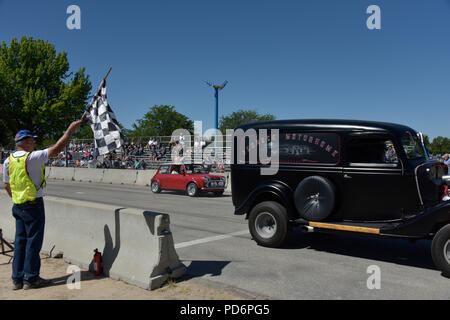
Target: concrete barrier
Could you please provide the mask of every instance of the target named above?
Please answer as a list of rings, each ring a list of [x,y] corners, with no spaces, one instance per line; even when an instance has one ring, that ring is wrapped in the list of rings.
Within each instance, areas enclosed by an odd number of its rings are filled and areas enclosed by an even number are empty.
[[[138,170],[113,169],[104,169],[103,178],[102,183],[117,184],[123,184],[134,185],[136,181],[137,177]]]
[[[63,180],[66,181],[73,181],[75,170],[75,168],[56,167],[52,167],[49,174],[49,179]]]
[[[0,190],[0,229],[2,229],[3,234],[4,238],[10,242],[14,240],[15,236],[15,220],[12,214],[12,200],[4,190]]]
[[[48,179],[49,179],[51,170],[51,167],[46,167],[45,170],[45,178]]]
[[[142,186],[149,186],[152,178],[156,174],[157,170],[136,170],[114,169],[101,169],[79,168],[46,167],[46,171],[47,179],[63,180],[68,181],[91,182],[95,183],[118,184]],[[225,191],[227,193],[231,193],[231,174],[227,172],[225,173],[219,173],[215,175],[227,176],[227,181],[226,183],[227,187]]]
[[[135,185],[140,186],[150,186],[150,182],[154,175],[156,174],[157,170],[139,170],[137,173],[137,178],[135,184]]]
[[[45,197],[46,215],[46,227],[42,252],[52,256],[62,253],[65,261],[83,268],[92,270],[94,249],[98,248],[102,255],[102,262],[104,274],[114,279],[120,280],[143,288],[152,290],[160,287],[169,277],[178,278],[186,272],[186,267],[180,262],[174,247],[173,239],[170,229],[170,220],[167,214],[135,209],[119,208],[107,205],[50,197]],[[14,237],[15,221],[11,213],[12,202],[4,190],[0,190],[0,226],[3,230],[5,238],[11,241]]]
[[[101,183],[103,180],[104,173],[104,169],[81,168],[80,168],[76,168],[74,171],[74,180],[77,181],[82,182],[86,182]]]

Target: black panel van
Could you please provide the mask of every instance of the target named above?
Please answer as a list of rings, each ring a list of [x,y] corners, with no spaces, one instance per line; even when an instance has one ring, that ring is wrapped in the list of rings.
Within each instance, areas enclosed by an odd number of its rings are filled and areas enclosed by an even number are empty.
[[[292,226],[300,226],[302,230],[310,232],[349,232],[369,234],[381,237],[393,237],[409,239],[432,239],[432,256],[437,267],[450,276],[450,201],[445,201],[448,181],[447,168],[441,163],[429,160],[420,134],[407,126],[382,122],[347,120],[321,120],[288,120],[254,123],[241,126],[235,129],[233,157],[231,168],[232,198],[236,214],[246,216],[253,239],[260,245],[270,247],[282,246]],[[262,174],[262,169],[270,166],[279,168],[274,174]],[[266,154],[272,161],[262,161],[261,141],[267,149]],[[247,132],[252,132],[257,135],[252,141]],[[245,133],[239,139],[235,132]],[[276,142],[272,137],[275,132],[278,138]]]

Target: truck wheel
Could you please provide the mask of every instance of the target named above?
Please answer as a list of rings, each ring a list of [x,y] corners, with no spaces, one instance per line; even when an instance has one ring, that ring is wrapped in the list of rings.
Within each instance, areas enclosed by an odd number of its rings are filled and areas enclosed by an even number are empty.
[[[259,245],[267,247],[280,247],[286,240],[288,233],[288,221],[286,209],[285,207],[278,203],[273,201],[268,201],[257,204],[251,211],[249,217],[249,229],[253,238],[257,243]]]
[[[192,197],[196,197],[198,194],[199,193],[197,185],[194,183],[190,183],[187,185],[187,189],[186,189],[188,196]]]
[[[294,196],[295,205],[301,217],[309,221],[320,221],[328,217],[334,210],[336,199],[336,193],[335,188],[332,182],[325,178],[320,176],[311,176],[302,180],[296,188]]]
[[[445,276],[450,276],[450,223],[440,229],[436,234],[432,241],[432,245],[431,249],[432,257],[434,263],[438,269],[442,271]]]
[[[160,193],[161,191],[161,189],[159,183],[157,181],[153,181],[151,185],[151,189],[153,193]]]

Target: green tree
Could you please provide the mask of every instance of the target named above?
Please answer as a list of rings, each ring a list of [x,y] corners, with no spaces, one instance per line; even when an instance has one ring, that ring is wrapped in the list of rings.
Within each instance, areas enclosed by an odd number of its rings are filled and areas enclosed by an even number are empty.
[[[94,136],[93,131],[90,125],[89,121],[85,120],[87,121],[84,121],[79,130],[73,135],[73,139],[82,140],[93,140]],[[130,130],[123,127],[123,126],[119,121],[119,128],[121,129],[121,133],[126,137],[130,134]]]
[[[13,147],[13,137],[16,132],[23,129],[30,130],[40,137],[37,140],[39,146],[44,142],[55,141],[73,120],[80,118],[86,107],[92,87],[84,68],[79,69],[75,74],[71,74],[66,52],[56,52],[54,45],[45,40],[35,40],[31,37],[22,37],[20,42],[13,38],[8,46],[4,40],[0,47],[0,112],[1,116],[0,123],[0,145]]]
[[[187,129],[192,135],[194,130],[194,122],[184,115],[176,111],[174,106],[162,105],[155,105],[145,114],[143,118],[138,120],[133,125],[130,133],[131,137],[169,136],[177,129]]]
[[[431,146],[431,144],[429,136],[424,134],[423,137],[424,143],[426,148],[428,152],[428,153],[433,154]]]
[[[431,143],[431,149],[433,154],[444,154],[450,152],[450,139],[446,137],[439,136],[435,138],[434,138],[432,142]]]
[[[429,136],[424,134],[423,136],[424,140],[424,143],[427,149],[430,150],[431,145],[430,141]]]
[[[94,138],[93,132],[90,125],[89,121],[85,120],[87,121],[84,121],[79,130],[73,135],[73,139],[82,140],[93,140]]]
[[[220,131],[225,135],[226,129],[233,129],[243,124],[249,123],[275,120],[277,118],[273,115],[269,114],[260,114],[255,110],[243,110],[241,109],[230,114],[226,116],[222,116],[220,120],[219,127]]]

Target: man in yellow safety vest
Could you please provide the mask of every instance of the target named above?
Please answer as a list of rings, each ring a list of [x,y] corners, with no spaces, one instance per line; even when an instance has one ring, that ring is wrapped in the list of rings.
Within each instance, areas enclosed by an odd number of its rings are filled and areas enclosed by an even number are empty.
[[[45,163],[51,158],[59,154],[68,143],[73,133],[80,127],[82,120],[72,123],[55,145],[44,150],[34,151],[35,137],[29,130],[23,130],[15,135],[16,150],[4,163],[3,178],[5,189],[13,201],[12,213],[16,221],[16,228],[12,269],[13,290],[38,288],[50,282],[40,277],[40,253],[43,243],[45,220],[45,211],[43,197],[43,189],[46,185],[45,178]]]

